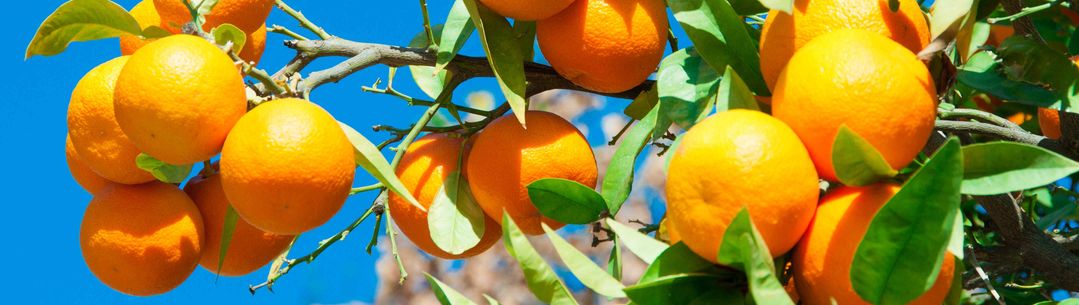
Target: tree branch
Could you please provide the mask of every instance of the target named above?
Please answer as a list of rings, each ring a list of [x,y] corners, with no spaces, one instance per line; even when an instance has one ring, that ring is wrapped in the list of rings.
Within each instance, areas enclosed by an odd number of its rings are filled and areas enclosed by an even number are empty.
[[[1038,272],[1049,282],[1061,288],[1072,291],[1079,290],[1079,277],[1075,276],[1079,271],[1079,256],[1072,253],[1065,246],[1043,232],[1026,216],[1015,199],[1006,194],[989,196],[976,196],[977,201],[982,205],[997,227],[996,231],[1000,234],[1006,247],[1018,250],[1017,255],[1024,265]]]
[[[1015,19],[1012,24],[1017,34],[1029,37],[1044,44],[1045,42],[1035,26],[1028,16],[1022,16]],[[1024,7],[1021,0],[1001,0],[1001,5],[1009,15],[1019,15],[1024,9]]]

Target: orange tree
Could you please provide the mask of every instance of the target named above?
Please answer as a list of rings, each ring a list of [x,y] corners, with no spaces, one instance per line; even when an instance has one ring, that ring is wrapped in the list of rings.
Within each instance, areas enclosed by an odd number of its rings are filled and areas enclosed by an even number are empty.
[[[526,235],[545,235],[566,268],[590,290],[614,300],[643,304],[853,304],[1053,304],[1052,292],[1079,292],[1078,194],[1071,178],[1079,169],[1079,117],[1069,104],[1079,100],[1079,70],[1068,55],[1079,53],[1076,1],[954,0],[926,4],[912,0],[455,0],[443,25],[431,24],[425,0],[420,0],[424,25],[409,47],[374,44],[334,36],[280,0],[145,0],[131,13],[109,0],[70,0],[48,17],[28,46],[26,56],[59,54],[70,42],[121,37],[125,56],[90,72],[74,91],[69,116],[68,162],[75,177],[94,196],[82,225],[81,246],[89,269],[106,285],[130,295],[163,294],[185,280],[197,264],[222,275],[238,275],[270,263],[268,281],[248,287],[252,292],[273,285],[300,263],[309,263],[374,215],[376,236],[384,217],[433,256],[462,260],[487,250],[499,239],[524,272],[529,290],[543,303],[574,304],[578,301]],[[389,82],[363,89],[427,109],[410,128],[376,126],[374,131],[392,133],[392,139],[376,145],[308,99],[314,89],[376,65],[389,66]],[[528,97],[553,89],[574,90],[632,100],[623,112],[634,121],[610,142],[617,147],[609,166],[601,172],[587,143],[573,125],[550,113],[528,110]],[[669,165],[666,192],[671,218],[638,228],[614,220],[632,190],[636,161],[649,144],[661,147]],[[295,237],[334,216],[348,194],[379,192],[369,209],[310,253],[293,258],[288,250]],[[452,103],[456,87],[467,79],[495,77],[506,101],[491,110]],[[603,268],[554,231],[565,225],[591,225],[595,244],[614,244]],[[285,35],[296,56],[273,74],[256,67],[268,32]],[[295,18],[313,39],[281,26],[265,27],[265,16],[274,7]],[[429,100],[394,90],[394,73],[405,66]],[[437,279],[427,276],[432,289],[443,304],[475,304]],[[649,264],[635,283],[622,279],[623,249]],[[379,180],[376,185],[349,187],[357,167]],[[469,39],[480,40],[485,57],[456,54]],[[345,58],[324,71],[306,69],[315,59]],[[445,109],[457,124],[435,127],[431,118]],[[385,225],[392,255],[397,257],[397,228]],[[679,46],[671,21],[678,23],[692,44]],[[551,67],[537,62],[536,43]],[[192,175],[193,163],[203,163],[201,172]],[[177,188],[192,177],[186,193]],[[1036,113],[1043,122],[1027,122]]]

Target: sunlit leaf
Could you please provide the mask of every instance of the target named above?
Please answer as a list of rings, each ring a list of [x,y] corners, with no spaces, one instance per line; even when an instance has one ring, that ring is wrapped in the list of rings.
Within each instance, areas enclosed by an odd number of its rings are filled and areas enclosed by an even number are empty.
[[[794,304],[783,285],[776,276],[773,258],[769,251],[768,247],[750,218],[748,210],[743,206],[727,228],[723,236],[717,259],[720,264],[730,266],[744,270],[749,284],[749,293],[757,304]]]
[[[992,52],[985,51],[974,54],[964,66],[958,68],[957,81],[965,85],[1007,101],[1042,107],[1050,107],[1057,99],[1053,93],[1039,86],[1009,79],[1001,71],[1001,66]]]
[[[116,37],[127,34],[136,35],[141,35],[142,29],[134,18],[122,7],[108,0],[70,0],[59,7],[43,21],[27,48],[25,55],[26,59],[34,55],[52,56],[63,52],[71,42],[95,40]]]
[[[174,184],[182,183],[189,175],[192,169],[192,165],[172,165],[159,160],[145,153],[141,153],[136,157],[135,162],[137,167],[152,174],[158,181]]]
[[[354,148],[355,152],[355,159],[356,163],[389,189],[403,198],[421,211],[428,210],[422,206],[400,181],[389,163],[375,145],[357,131],[346,124],[339,122],[339,124]]]
[[[433,71],[436,73],[442,73],[444,69],[452,60],[457,54],[471,35],[475,30],[475,26],[470,18],[469,12],[463,0],[455,0],[440,33],[436,35],[438,42],[439,49],[436,56],[436,64]],[[426,44],[426,37],[422,43]],[[435,93],[432,98],[438,96]]]
[[[950,28],[957,27],[972,10],[974,8],[975,0],[952,0],[948,1],[938,1],[934,2],[929,19],[931,31],[931,39],[935,39]],[[898,1],[892,0],[888,0],[897,2],[895,7],[898,7]]]
[[[246,34],[239,28],[231,24],[226,23],[218,26],[211,30],[211,34],[214,38],[215,43],[221,46],[226,46],[230,41],[232,44],[232,51],[239,54],[246,44]]]
[[[611,214],[616,215],[629,196],[632,189],[634,170],[637,158],[647,143],[655,127],[660,107],[655,107],[640,121],[636,123],[622,135],[620,143],[610,161],[602,183],[602,195]]]
[[[480,241],[485,231],[485,215],[482,210],[474,200],[467,182],[459,171],[452,171],[448,176],[436,195],[429,208],[427,220],[432,241],[441,249],[451,254],[457,255],[475,247]]]
[[[477,4],[476,0],[463,0],[474,24],[480,35],[481,41],[489,63],[503,93],[514,114],[522,126],[526,126],[525,117],[527,106],[525,98],[526,82],[524,71],[524,57],[518,44],[505,42],[514,40],[515,35],[512,27],[507,20],[484,6]]]
[[[583,284],[590,289],[599,294],[611,298],[620,298],[625,297],[625,293],[621,290],[625,287],[619,281],[609,275],[586,255],[575,248],[545,224],[542,224],[543,229],[554,247],[555,251],[569,270]]]
[[[628,249],[646,263],[652,263],[662,252],[669,247],[665,244],[657,240],[623,224],[613,219],[607,218],[606,222],[610,228],[619,238]]]
[[[508,253],[517,260],[523,271],[528,288],[541,302],[554,305],[574,305],[578,303],[573,299],[572,294],[541,256],[532,246],[525,235],[509,215],[504,213],[502,222],[503,228],[503,239]]]
[[[217,265],[217,273],[219,273],[222,267],[234,233],[236,225],[239,219],[239,215],[229,203],[224,219],[221,240],[220,244],[219,257]]]
[[[757,102],[752,93],[738,74],[732,68],[728,66],[725,71],[719,83],[716,101],[716,111],[719,112],[734,109],[740,109],[759,110]]]
[[[669,0],[668,4],[677,20],[681,25],[697,50],[708,64],[716,71],[723,71],[727,65],[731,65],[746,82],[749,87],[759,96],[771,96],[762,76],[759,65],[760,60],[756,41],[750,36],[744,23],[743,17],[737,14],[728,2],[724,0]]]
[[[1019,143],[1002,141],[969,145],[962,148],[964,166],[962,191],[964,194],[981,195],[1000,194],[1028,189],[1046,185],[1079,171],[1079,163],[1041,147]]]
[[[662,118],[672,121],[685,129],[692,127],[706,112],[719,84],[719,76],[714,69],[703,61],[701,57],[693,47],[678,51],[664,58],[660,65],[657,77],[657,87]],[[656,131],[651,139],[655,140],[662,136],[662,131]],[[669,124],[658,124],[657,127],[665,131]]]
[[[423,273],[430,285],[432,292],[434,292],[435,296],[441,305],[476,305],[476,304],[460,293],[428,273]]]
[[[601,217],[601,213],[605,211],[607,207],[602,196],[587,186],[575,181],[556,178],[545,178],[530,183],[527,187],[529,196],[533,204],[544,216],[563,223],[572,224],[585,224],[597,221]]]
[[[862,186],[874,183],[883,179],[895,176],[898,172],[890,166],[880,153],[870,143],[843,124],[840,128],[833,144],[832,162],[838,179],[845,185],[852,186]]]
[[[688,273],[716,273],[719,269],[713,263],[702,258],[690,249],[684,243],[680,242],[669,247],[660,254],[647,268],[639,280],[639,284],[649,282],[661,277],[675,274]]]

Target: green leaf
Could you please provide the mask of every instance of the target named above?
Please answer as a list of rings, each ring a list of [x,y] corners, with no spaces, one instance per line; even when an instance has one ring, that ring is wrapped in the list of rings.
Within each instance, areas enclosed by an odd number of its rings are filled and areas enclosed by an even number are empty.
[[[975,4],[973,0],[953,0],[949,1],[940,1],[934,2],[929,19],[931,31],[931,39],[935,39],[950,28],[957,27],[973,9]],[[894,0],[888,0],[894,2],[897,9],[898,7],[898,1]],[[888,4],[891,8],[892,3]],[[893,13],[896,9],[892,9]]]
[[[26,50],[25,60],[34,55],[52,56],[63,52],[71,42],[86,41],[117,37],[127,34],[142,35],[142,30],[137,21],[122,7],[108,0],[72,0],[63,4],[42,22]]]
[[[1045,107],[1051,106],[1057,99],[1051,92],[1042,87],[1032,84],[1009,79],[1000,72],[1001,66],[992,52],[985,51],[976,53],[958,70],[957,79],[962,84],[1005,100],[1034,106]]]
[[[425,272],[424,274],[434,293],[440,304],[445,305],[476,305],[476,304],[460,293],[431,275]]]
[[[524,71],[524,56],[521,52],[521,48],[516,43],[505,43],[514,39],[515,35],[514,30],[506,19],[483,6],[478,5],[475,0],[463,0],[474,24],[480,35],[482,44],[493,72],[505,97],[516,117],[522,126],[526,126],[525,117],[527,106],[525,98],[526,82]]]
[[[214,38],[215,43],[221,46],[225,46],[229,42],[233,42],[232,51],[238,54],[242,50],[246,43],[246,34],[239,28],[231,24],[226,23],[215,27],[211,32],[211,34]]]
[[[776,10],[780,11],[787,14],[792,14],[794,0],[759,0],[761,4],[769,9]],[[733,6],[734,1],[732,1]],[[895,11],[895,9],[892,10]]]
[[[746,303],[745,296],[739,291],[731,287],[721,287],[698,297],[688,304],[691,305],[700,305],[723,304],[753,304],[751,303]]]
[[[422,211],[427,211],[415,198],[401,182],[394,172],[394,170],[376,146],[360,133],[346,124],[339,121],[339,124],[354,148],[355,152],[355,159],[356,163],[389,189],[405,199],[411,204]]]
[[[719,289],[731,289],[722,283],[719,276],[713,274],[691,273],[683,273],[664,276],[649,282],[638,284],[624,288],[625,293],[634,304],[645,305],[687,304],[702,296]],[[716,304],[726,304],[721,302]]]
[[[889,0],[888,2],[889,8],[891,12],[897,12],[899,9],[900,5],[899,0]]]
[[[719,112],[734,109],[740,109],[759,110],[757,102],[752,93],[738,74],[728,65],[719,83],[716,104],[716,111]]]
[[[587,224],[599,220],[601,213],[605,211],[607,207],[602,196],[591,188],[575,181],[557,178],[545,178],[530,183],[527,187],[530,200],[544,216],[566,224]]]
[[[187,178],[191,171],[193,165],[172,165],[159,160],[145,153],[140,153],[135,160],[137,167],[150,173],[158,180],[165,183],[176,184],[181,183]]]
[[[626,296],[622,290],[624,287],[621,282],[612,277],[601,268],[593,262],[591,258],[577,250],[549,227],[545,224],[542,224],[543,229],[558,255],[572,274],[574,274],[580,282],[593,291],[609,298],[622,298]]]
[[[1049,86],[1051,92],[1055,93],[1058,98],[1069,101],[1071,105],[1079,105],[1079,93],[1074,92],[1079,85],[1079,68],[1069,59],[1067,55],[1050,48],[1045,44],[1022,35],[1013,35],[1004,41],[997,50],[1006,74],[1009,78],[1035,84]]]
[[[742,17],[738,15],[726,0],[669,0],[668,4],[674,15],[706,62],[716,71],[723,70],[729,64],[744,78],[750,88],[759,96],[771,96],[760,71],[759,64],[760,60],[756,42],[747,31]]]
[[[702,258],[683,243],[679,242],[669,247],[658,256],[654,261],[650,263],[645,271],[639,280],[639,283],[644,283],[652,281],[661,277],[675,274],[688,273],[716,273],[719,269],[713,263]]]
[[[953,225],[946,250],[951,253],[960,260],[964,258],[965,239],[964,228],[964,220],[960,211],[956,213],[957,217],[953,217]]]
[[[529,61],[533,60],[535,52],[534,51],[536,36],[536,22],[532,21],[523,21],[515,20],[513,26],[513,30],[516,42],[521,51],[522,57],[525,61]]]
[[[778,0],[780,1],[772,0],[730,0],[729,2],[738,15],[746,16],[751,15],[755,15],[768,12],[768,8],[763,5],[763,2],[781,2],[791,2],[794,0]]]
[[[233,207],[229,204],[224,218],[222,234],[219,253],[219,258],[217,266],[217,273],[219,273],[222,267],[235,230],[235,228],[239,218],[238,214]]]
[[[458,53],[475,29],[475,26],[470,19],[469,12],[463,0],[455,0],[450,10],[445,23],[440,34],[437,35],[439,48],[436,57],[436,63],[433,71],[440,74]],[[423,44],[426,44],[426,37],[423,37]],[[437,97],[437,94],[431,97]]]
[[[622,260],[621,247],[617,237],[612,235],[611,238],[612,248],[608,259],[607,272],[613,277],[617,280],[621,281],[622,277],[623,277],[622,272]]]
[[[648,90],[641,93],[624,109],[623,113],[627,116],[635,120],[641,120],[659,103],[658,94],[658,90],[656,86],[654,86]]]
[[[774,262],[767,246],[751,219],[747,209],[743,206],[725,231],[717,256],[717,260],[720,264],[744,269],[749,285],[749,293],[757,304],[794,304],[784,287],[776,277]]]
[[[891,167],[880,153],[867,141],[845,125],[841,125],[833,145],[832,161],[837,177],[843,185],[854,186],[865,186],[896,175],[897,171]]]
[[[693,126],[697,120],[706,110],[710,99],[715,93],[719,84],[719,75],[713,68],[705,63],[694,47],[690,47],[678,51],[664,58],[659,67],[656,86],[658,91],[661,114],[683,128],[687,129]],[[661,136],[662,132],[657,132],[653,137],[653,141]],[[667,126],[661,124],[656,127],[662,127],[665,132]]]
[[[637,158],[647,143],[655,127],[660,107],[654,107],[643,119],[632,126],[622,137],[621,141],[610,161],[602,183],[602,196],[611,215],[616,215],[629,196],[632,189],[634,170]]]
[[[570,292],[539,253],[533,248],[528,239],[509,215],[504,212],[502,221],[503,229],[503,239],[508,253],[517,260],[524,273],[528,288],[541,302],[554,305],[577,304]]]
[[[1079,305],[1079,298],[1068,298],[1070,299],[1063,300],[1058,303],[1058,305]]]
[[[468,183],[458,170],[449,174],[446,180],[439,190],[429,208],[427,220],[432,241],[442,250],[455,255],[460,254],[476,246],[480,241],[485,231],[485,215],[472,196]]]
[[[917,298],[931,287],[939,272],[953,228],[954,217],[958,217],[963,158],[958,140],[951,137],[925,165],[916,172],[890,200],[884,204],[874,217],[857,249],[852,262],[850,278],[854,289],[864,300],[874,304],[905,304]]]
[[[147,39],[154,39],[161,38],[173,35],[174,34],[165,29],[159,26],[153,25],[143,28],[142,34],[142,38]]]
[[[969,145],[962,148],[964,165],[962,193],[974,195],[986,195],[999,194],[1028,189],[1046,185],[1079,171],[1079,163],[1041,147],[1019,143],[1002,141]]]
[[[486,294],[483,294],[484,298],[485,298],[489,305],[501,305],[498,301]]]
[[[199,16],[206,16],[210,14],[212,10],[217,4],[220,0],[187,0],[193,2],[198,1],[196,10],[197,10]]]
[[[436,67],[424,66],[408,66],[411,75],[416,84],[425,94],[434,99],[439,97],[451,78],[453,72],[446,70],[439,70],[436,72]],[[416,34],[409,44],[411,48],[428,48],[426,33],[422,31]],[[439,24],[432,27],[432,31],[436,38],[441,37],[444,30],[444,25]]]
[[[662,242],[657,240],[623,224],[611,218],[606,218],[606,222],[610,228],[624,244],[628,249],[646,263],[650,263],[656,260],[668,246]]]

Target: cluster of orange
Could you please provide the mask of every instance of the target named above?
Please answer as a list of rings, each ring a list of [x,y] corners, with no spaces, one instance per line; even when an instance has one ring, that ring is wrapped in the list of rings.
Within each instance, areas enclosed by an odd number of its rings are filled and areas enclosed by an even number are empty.
[[[803,304],[866,304],[855,292],[849,278],[853,256],[875,213],[900,189],[895,183],[880,183],[863,187],[840,186],[820,197],[819,178],[838,183],[832,160],[832,146],[841,126],[846,126],[869,142],[895,170],[903,168],[915,158],[929,138],[935,121],[937,97],[931,74],[915,54],[927,45],[930,37],[926,18],[915,0],[901,0],[899,11],[891,12],[886,1],[842,0],[795,0],[792,14],[771,10],[763,26],[760,43],[762,73],[773,94],[771,99],[772,115],[750,110],[733,110],[717,114],[695,125],[684,136],[670,163],[667,186],[668,214],[665,229],[672,241],[682,241],[697,254],[715,261],[725,230],[741,208],[745,206],[772,254],[777,257],[792,251],[793,282]],[[953,260],[948,258],[933,287],[914,304],[941,304],[947,294],[952,280]]]
[[[308,101],[286,98],[264,103],[249,112],[246,89],[238,66],[220,47],[197,36],[178,34],[150,41],[125,36],[121,43],[124,55],[95,67],[81,79],[73,91],[68,113],[67,161],[74,177],[93,197],[84,216],[79,237],[83,256],[92,273],[111,288],[133,295],[152,295],[167,292],[182,283],[199,264],[209,271],[228,276],[248,274],[271,261],[291,243],[295,235],[326,222],[343,204],[351,188],[355,170],[354,151],[342,128],[328,112]],[[207,18],[206,29],[228,22],[252,34],[245,51],[246,60],[257,61],[265,40],[264,22],[274,1],[221,1]],[[181,188],[158,181],[135,163],[141,152],[170,164],[191,164],[210,160],[220,153],[219,170],[213,165]],[[142,26],[158,25],[172,30],[191,19],[181,0],[146,0],[133,10]],[[230,205],[240,214],[226,256],[220,261],[220,250],[227,211]]]

